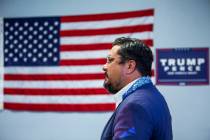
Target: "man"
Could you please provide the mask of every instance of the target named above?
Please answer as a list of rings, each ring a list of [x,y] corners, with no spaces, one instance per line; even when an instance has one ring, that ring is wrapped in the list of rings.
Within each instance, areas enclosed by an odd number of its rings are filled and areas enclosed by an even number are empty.
[[[104,86],[109,92],[115,94],[117,101],[118,106],[117,108],[108,122],[105,127],[100,140],[172,140],[172,133],[171,116],[166,102],[163,97],[160,93],[151,82],[150,77],[152,74],[151,69],[153,60],[153,56],[151,50],[144,43],[137,39],[129,38],[121,37],[123,38],[118,38],[113,42],[113,46],[109,53],[107,59],[107,63],[102,67],[105,73],[105,77]]]

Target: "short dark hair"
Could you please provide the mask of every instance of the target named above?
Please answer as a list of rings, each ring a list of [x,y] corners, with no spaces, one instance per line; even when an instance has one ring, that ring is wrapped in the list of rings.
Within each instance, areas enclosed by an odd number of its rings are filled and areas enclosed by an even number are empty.
[[[115,40],[112,45],[114,46],[117,45],[121,46],[118,52],[118,53],[121,57],[121,63],[125,63],[128,60],[133,60],[135,61],[137,66],[137,70],[143,75],[141,76],[152,76],[152,70],[153,55],[151,49],[142,41],[138,39],[134,38],[124,37],[120,37]]]

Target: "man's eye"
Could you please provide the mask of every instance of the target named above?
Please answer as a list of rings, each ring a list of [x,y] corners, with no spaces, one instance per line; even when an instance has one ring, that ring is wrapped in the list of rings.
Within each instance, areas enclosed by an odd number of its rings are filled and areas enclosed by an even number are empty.
[[[112,58],[107,58],[107,63],[109,63],[113,62],[114,59]]]

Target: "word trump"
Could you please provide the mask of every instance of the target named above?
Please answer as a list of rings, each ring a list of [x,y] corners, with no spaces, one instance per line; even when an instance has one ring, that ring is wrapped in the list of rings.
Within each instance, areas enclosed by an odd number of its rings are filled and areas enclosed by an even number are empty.
[[[175,58],[177,59],[171,58],[164,58],[160,59],[161,66],[162,66],[164,71],[166,72],[197,72],[201,71],[201,67],[204,63],[205,65],[205,59],[203,58]],[[192,74],[194,73],[190,73]]]

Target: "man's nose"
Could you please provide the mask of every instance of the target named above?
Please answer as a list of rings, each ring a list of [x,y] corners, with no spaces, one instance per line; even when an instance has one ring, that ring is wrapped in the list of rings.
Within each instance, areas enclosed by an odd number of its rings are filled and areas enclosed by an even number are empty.
[[[103,71],[106,71],[107,69],[107,64],[104,64],[102,68]]]

